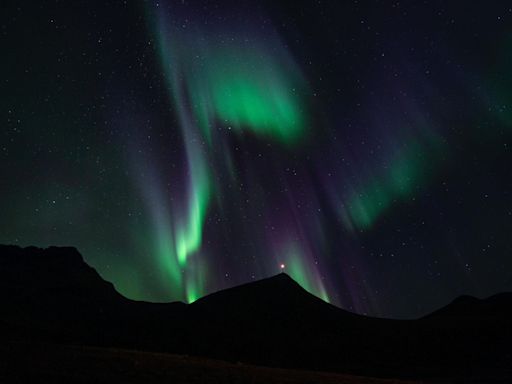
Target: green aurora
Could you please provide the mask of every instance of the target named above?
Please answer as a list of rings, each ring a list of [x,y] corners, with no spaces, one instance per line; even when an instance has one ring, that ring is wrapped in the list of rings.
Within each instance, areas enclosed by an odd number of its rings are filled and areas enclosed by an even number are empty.
[[[346,227],[352,230],[369,230],[375,223],[393,204],[412,197],[428,182],[434,168],[441,159],[443,148],[442,141],[432,134],[428,141],[423,142],[418,139],[411,140],[396,152],[383,172],[372,177],[368,177],[362,185],[354,189],[348,199],[342,212],[342,218]]]
[[[177,28],[171,28],[165,18],[157,17],[155,32],[161,65],[173,106],[177,114],[187,158],[187,182],[186,203],[178,204],[171,217],[156,220],[162,223],[156,228],[159,259],[174,288],[178,287],[186,301],[191,302],[204,295],[208,274],[202,255],[202,247],[204,223],[211,205],[222,198],[216,195],[220,190],[215,184],[211,164],[218,134],[241,134],[248,132],[259,138],[269,139],[289,148],[297,147],[307,134],[306,104],[304,95],[307,90],[306,83],[297,66],[276,37],[264,43],[256,36],[247,39],[227,40],[214,33],[184,33]],[[314,292],[315,285],[304,272],[300,259],[301,255],[297,254],[292,264],[301,284]],[[234,175],[230,156],[226,155],[224,167]],[[319,296],[326,297],[325,292],[318,291]]]

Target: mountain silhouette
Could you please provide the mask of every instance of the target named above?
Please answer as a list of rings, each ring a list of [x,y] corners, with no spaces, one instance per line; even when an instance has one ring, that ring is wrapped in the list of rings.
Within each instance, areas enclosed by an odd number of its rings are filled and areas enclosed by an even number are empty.
[[[512,293],[506,292],[494,295],[484,299],[481,299],[471,296],[464,295],[457,298],[448,305],[426,316],[427,318],[450,317],[461,317],[482,318],[480,317],[500,318],[506,320],[512,320]]]
[[[350,321],[355,322],[362,319],[362,317],[329,304],[308,292],[284,272],[275,276],[228,289],[205,296],[190,305],[191,312],[196,313],[208,318],[210,323],[234,324],[269,330],[287,327],[293,327],[298,324],[305,328],[313,328],[320,325],[318,320],[321,320],[323,328],[328,329],[330,325],[337,324],[341,321],[345,322]]]
[[[16,246],[0,246],[0,273],[2,273],[2,287],[8,290],[9,295],[5,295],[7,291],[0,293],[6,296],[1,298],[7,300],[11,299],[33,301],[39,302],[44,300],[56,302],[71,299],[76,303],[78,299],[84,305],[92,301],[99,306],[106,305],[126,300],[114,288],[112,284],[103,280],[95,270],[84,262],[83,258],[75,248],[69,247],[51,247],[44,249],[34,247],[20,248]]]
[[[59,343],[169,352],[277,367],[309,369],[389,377],[451,378],[486,377],[511,378],[512,356],[509,350],[512,339],[512,294],[504,293],[482,300],[470,297],[461,297],[445,307],[421,319],[408,321],[372,318],[355,314],[331,305],[312,295],[284,273],[208,295],[191,304],[177,303],[161,304],[133,301],[119,294],[111,283],[104,281],[94,269],[88,266],[75,248],[47,248],[0,246],[0,336],[5,342],[44,343]]]
[[[103,280],[96,270],[88,265],[76,249],[71,247],[51,247],[44,249],[33,247],[24,248],[0,245],[0,299],[2,306],[0,321],[24,331],[8,333],[11,337],[38,338],[97,345],[150,345],[159,339],[152,331],[145,332],[147,327],[153,327],[163,319],[175,321],[182,313],[183,303],[172,303],[163,305],[132,301],[119,294],[111,283]],[[141,327],[140,331],[133,333],[134,327]]]

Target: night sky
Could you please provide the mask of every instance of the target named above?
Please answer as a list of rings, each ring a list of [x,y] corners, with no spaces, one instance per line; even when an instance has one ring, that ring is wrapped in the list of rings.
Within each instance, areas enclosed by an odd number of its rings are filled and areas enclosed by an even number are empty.
[[[1,2],[0,115],[0,243],[43,246],[70,245],[77,247],[87,261],[128,298],[152,301],[192,301],[208,293],[285,271],[312,293],[338,306],[367,315],[404,318],[419,317],[466,293],[482,297],[512,288],[512,4],[508,1],[225,1],[87,1]]]

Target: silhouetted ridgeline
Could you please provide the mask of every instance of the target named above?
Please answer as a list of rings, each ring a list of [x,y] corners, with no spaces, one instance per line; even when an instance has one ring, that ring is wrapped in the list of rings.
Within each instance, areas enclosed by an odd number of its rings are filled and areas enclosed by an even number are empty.
[[[112,285],[101,278],[96,271],[85,263],[76,249],[51,247],[46,249],[32,247],[0,246],[0,335],[5,342],[54,342],[87,345],[120,347],[194,355],[273,366],[325,370],[371,375],[401,377],[512,378],[512,294],[505,293],[482,300],[463,296],[449,305],[419,320],[405,321],[369,318],[351,313],[326,303],[307,292],[288,276],[284,274],[211,294],[189,305],[181,303],[158,304],[131,301],[118,294]]]

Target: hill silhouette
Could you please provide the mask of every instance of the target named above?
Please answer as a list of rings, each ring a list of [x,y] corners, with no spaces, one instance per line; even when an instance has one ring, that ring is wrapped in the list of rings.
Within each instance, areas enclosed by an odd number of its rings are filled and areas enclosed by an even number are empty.
[[[489,297],[484,299],[480,299],[472,296],[460,296],[448,305],[426,316],[426,318],[453,317],[469,317],[473,318],[482,317],[486,317],[508,319],[512,319],[512,293],[504,292]]]
[[[76,249],[51,247],[46,249],[32,247],[0,246],[0,335],[5,342],[31,344],[35,342],[122,348],[192,355],[274,367],[308,369],[387,377],[420,378],[511,378],[512,356],[508,348],[512,340],[512,294],[505,293],[482,300],[463,296],[447,306],[419,320],[405,321],[372,318],[358,315],[333,306],[310,294],[286,274],[282,274],[208,295],[189,305],[182,303],[156,304],[129,300],[116,292],[112,284],[104,281],[94,269],[87,265]]]

